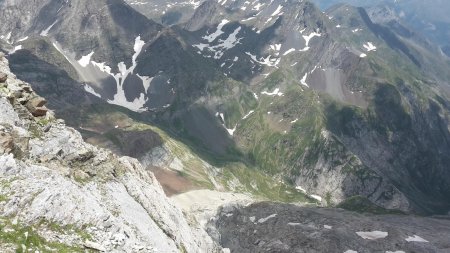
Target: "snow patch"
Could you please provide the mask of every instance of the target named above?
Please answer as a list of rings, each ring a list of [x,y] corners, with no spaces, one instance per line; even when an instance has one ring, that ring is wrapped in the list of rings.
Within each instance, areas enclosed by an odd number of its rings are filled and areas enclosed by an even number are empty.
[[[356,232],[357,235],[364,239],[371,240],[383,239],[384,238],[388,236],[388,232],[378,231],[371,231],[367,232]]]
[[[244,120],[248,118],[253,112],[254,114],[254,110],[252,110],[248,112],[242,119]]]
[[[363,45],[363,46],[368,52],[373,51],[375,51],[377,49],[373,44],[372,42],[368,42]]]
[[[272,56],[270,55],[265,58],[262,57],[258,60],[256,56],[251,54],[252,53],[246,52],[245,52],[246,54],[250,56],[250,57],[253,61],[258,63],[264,65],[272,67],[277,67],[281,59],[279,58],[272,58]]]
[[[283,53],[283,56],[285,56],[289,54],[290,53],[295,51],[295,48],[292,48]]]
[[[219,24],[215,32],[207,36],[201,37],[206,40],[210,43],[212,42],[218,37],[225,32],[222,31],[223,26],[229,22],[228,20],[224,19]]]
[[[277,88],[272,92],[267,92],[265,91],[261,92],[261,94],[271,96],[283,96],[283,93],[279,91],[281,89]]]
[[[87,55],[81,57],[79,61],[78,59],[78,63],[83,67],[87,67],[89,65],[90,61],[91,58],[94,53],[94,51],[93,51]]]
[[[307,80],[308,73],[305,73],[305,74],[300,81],[301,84],[307,87],[309,87],[307,83],[306,82],[306,78]]]
[[[308,51],[310,49],[309,44],[311,39],[315,37],[321,37],[321,34],[314,32],[313,32],[308,35],[302,35],[302,36],[305,41],[305,47],[299,51]],[[301,32],[302,34],[304,30],[302,30]]]
[[[20,39],[16,42],[22,42],[28,39],[30,37],[27,36],[25,37]]]
[[[273,17],[280,14],[281,11],[283,7],[282,5],[279,5],[275,11],[273,12],[271,16]]]
[[[258,223],[263,223],[269,220],[270,219],[274,218],[278,215],[277,214],[274,214],[270,215],[264,218],[260,218],[258,221]]]
[[[294,188],[304,193],[308,192],[304,189],[304,188],[300,186],[297,186]]]
[[[22,49],[24,47],[21,45],[17,45],[19,46],[15,46],[9,53],[10,55],[15,53],[17,51]]]
[[[59,20],[55,20],[50,26],[45,29],[46,30],[41,31],[40,36],[46,37],[51,29],[58,21]]]
[[[85,91],[97,97],[101,98],[101,95],[94,90],[90,85],[86,84],[83,85]]]
[[[322,197],[317,195],[312,194],[309,196],[321,202],[322,201]]]
[[[404,239],[409,242],[422,242],[426,243],[430,242],[416,235],[412,236],[407,237],[409,238]]]

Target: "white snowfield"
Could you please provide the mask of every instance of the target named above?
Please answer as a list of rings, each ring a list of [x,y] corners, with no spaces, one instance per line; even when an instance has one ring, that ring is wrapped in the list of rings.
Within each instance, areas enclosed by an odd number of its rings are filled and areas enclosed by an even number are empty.
[[[134,70],[137,65],[137,59],[140,54],[145,43],[139,35],[135,39],[134,48],[134,53],[132,57],[132,65],[128,68],[123,61],[118,64],[119,73],[112,73],[112,68],[107,65],[103,62],[99,63],[92,60],[92,56],[96,53],[92,51],[88,54],[83,56],[75,62],[54,42],[54,45],[66,58],[72,65],[77,64],[81,67],[81,73],[84,68],[92,67],[96,68],[102,72],[113,77],[116,83],[117,92],[111,100],[106,101],[111,104],[115,104],[137,112],[145,110],[145,105],[148,101],[145,93],[141,93],[140,96],[132,101],[128,101],[125,95],[125,91],[123,85],[126,79],[129,75],[134,74]],[[147,92],[153,77],[141,76],[137,75],[141,80],[146,92]],[[93,87],[84,86],[86,91],[96,96],[101,97],[100,94],[95,91]],[[76,65],[75,69],[80,69]]]

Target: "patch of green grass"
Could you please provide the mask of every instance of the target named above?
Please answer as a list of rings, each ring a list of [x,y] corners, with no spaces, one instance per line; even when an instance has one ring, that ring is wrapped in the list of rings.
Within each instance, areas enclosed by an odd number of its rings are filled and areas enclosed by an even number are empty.
[[[8,196],[1,194],[0,195],[0,202],[5,202],[9,200]]]
[[[398,210],[386,209],[376,205],[366,198],[362,196],[354,196],[347,199],[336,206],[337,208],[341,208],[347,210],[356,212],[361,213],[382,214],[404,214],[402,211]]]
[[[78,252],[82,253],[86,250],[79,246],[72,246],[57,242],[48,241],[42,237],[37,233],[37,228],[20,224],[13,224],[8,220],[3,220],[0,224],[0,244],[4,245],[7,244],[11,245],[15,245],[16,252],[29,252],[27,251],[36,252],[34,251],[46,252],[53,251],[53,252],[68,253]]]
[[[299,203],[312,202],[305,194],[297,190],[293,187],[287,184],[283,183],[281,179],[268,175],[254,168],[245,167],[241,164],[236,163],[230,165],[223,169],[223,174],[220,175],[222,183],[232,190],[245,193],[249,193],[264,200],[278,201],[282,202],[295,203],[293,202]]]

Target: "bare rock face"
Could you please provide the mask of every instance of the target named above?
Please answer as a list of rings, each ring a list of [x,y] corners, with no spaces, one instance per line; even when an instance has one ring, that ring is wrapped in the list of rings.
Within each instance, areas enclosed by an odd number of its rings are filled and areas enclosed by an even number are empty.
[[[88,249],[107,252],[216,252],[220,249],[202,229],[194,229],[190,227],[183,214],[165,195],[161,187],[151,172],[146,171],[136,159],[118,156],[85,143],[78,132],[65,126],[64,122],[55,118],[52,112],[45,109],[45,100],[39,97],[25,84],[16,78],[9,70],[6,59],[0,61],[0,70],[8,75],[8,85],[0,91],[0,182],[0,223],[2,227],[1,233],[12,235],[26,228],[26,235],[21,234],[17,240],[11,242],[2,240],[0,246],[6,252],[26,249],[31,251],[62,250],[71,251]],[[42,245],[28,244],[26,238],[32,234],[43,241]]]

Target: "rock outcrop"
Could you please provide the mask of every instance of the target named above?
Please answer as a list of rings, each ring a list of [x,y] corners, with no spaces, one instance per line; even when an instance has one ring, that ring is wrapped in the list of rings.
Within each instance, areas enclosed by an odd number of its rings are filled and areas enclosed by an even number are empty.
[[[42,252],[46,250],[78,252],[82,252],[86,249],[109,252],[214,252],[219,250],[203,230],[191,228],[182,213],[166,196],[153,174],[143,169],[137,160],[126,157],[119,157],[109,152],[85,143],[80,134],[73,129],[65,126],[64,122],[55,118],[53,114],[44,107],[45,100],[34,93],[28,85],[19,80],[10,72],[7,61],[3,56],[0,60],[0,72],[7,75],[6,84],[0,88],[0,246],[5,253],[17,250],[29,250]]]

